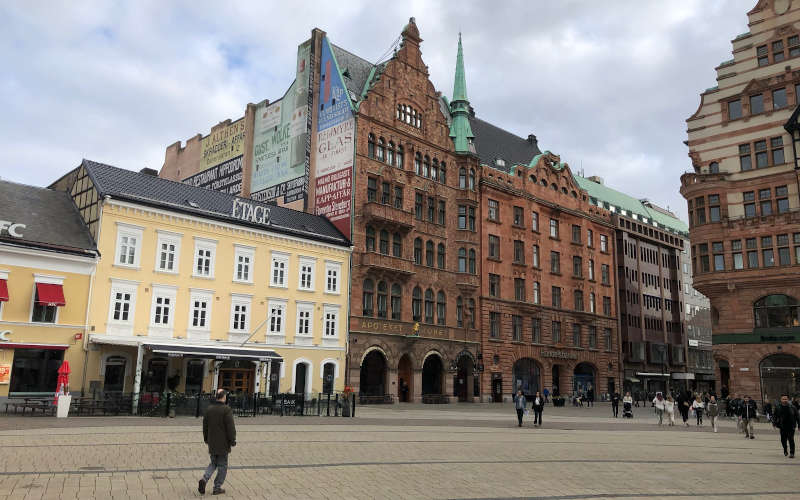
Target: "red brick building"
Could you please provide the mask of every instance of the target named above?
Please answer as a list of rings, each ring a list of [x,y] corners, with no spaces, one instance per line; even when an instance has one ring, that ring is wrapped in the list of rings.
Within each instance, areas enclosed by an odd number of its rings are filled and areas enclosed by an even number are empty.
[[[681,192],[688,204],[694,287],[710,298],[715,371],[719,384],[734,393],[747,394],[758,400],[778,398],[782,393],[800,394],[800,224],[800,186],[792,136],[783,128],[800,102],[800,71],[794,69],[800,56],[800,11],[788,1],[762,0],[747,14],[749,30],[733,39],[733,58],[717,66],[717,85],[702,92],[700,106],[687,121],[689,154],[694,171],[681,176]]]

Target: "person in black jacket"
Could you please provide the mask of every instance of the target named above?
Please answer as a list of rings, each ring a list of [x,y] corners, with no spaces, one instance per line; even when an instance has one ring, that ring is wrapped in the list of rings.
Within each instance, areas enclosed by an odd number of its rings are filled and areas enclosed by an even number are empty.
[[[783,395],[779,405],[774,409],[773,425],[780,430],[780,438],[784,453],[784,456],[795,457],[795,443],[794,438],[795,428],[800,426],[800,415],[795,407],[789,401],[788,395]],[[789,453],[787,453],[787,441],[789,446]]]
[[[213,495],[223,494],[225,491],[222,487],[226,477],[228,465],[228,456],[232,447],[236,445],[236,431],[231,408],[226,404],[227,394],[225,390],[219,389],[216,393],[216,399],[209,407],[203,419],[203,434],[204,440],[207,444],[210,457],[210,464],[198,484],[198,492],[204,495],[206,486],[215,470],[218,470],[214,482]]]
[[[534,426],[538,426],[541,427],[542,421],[542,414],[544,406],[545,401],[542,395],[537,391],[533,399],[532,406],[534,413]]]
[[[753,421],[757,419],[757,406],[755,401],[750,399],[749,395],[745,395],[743,400],[739,408],[739,415],[742,420],[742,425],[746,438],[754,439]]]
[[[611,399],[611,403],[613,415],[614,419],[618,417],[619,409],[620,394],[616,391],[612,394]]]

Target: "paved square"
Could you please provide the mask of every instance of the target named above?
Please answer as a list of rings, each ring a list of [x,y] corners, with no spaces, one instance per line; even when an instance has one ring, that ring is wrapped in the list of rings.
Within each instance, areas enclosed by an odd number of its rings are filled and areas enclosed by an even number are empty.
[[[800,498],[798,476],[800,461],[783,458],[776,430],[760,423],[755,440],[747,440],[735,432],[735,421],[724,421],[716,435],[706,427],[657,427],[651,409],[637,409],[634,421],[608,418],[609,407],[546,409],[543,428],[533,428],[529,415],[524,428],[518,428],[511,405],[453,405],[437,407],[405,406],[361,407],[354,419],[315,417],[269,417],[237,418],[238,444],[230,458],[226,498],[368,499],[377,498],[638,498]],[[0,498],[197,498],[197,481],[208,460],[198,419],[186,418],[169,419],[136,417],[54,419],[46,417],[8,417],[0,417]]]

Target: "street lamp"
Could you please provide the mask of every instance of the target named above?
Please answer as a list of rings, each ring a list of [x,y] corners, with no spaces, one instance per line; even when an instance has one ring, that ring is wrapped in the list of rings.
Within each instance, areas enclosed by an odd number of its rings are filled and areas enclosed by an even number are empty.
[[[798,197],[800,200],[800,158],[798,158],[798,153],[800,141],[800,105],[798,105],[793,112],[790,117],[784,125],[784,129],[791,135],[792,145],[794,168],[798,190]]]

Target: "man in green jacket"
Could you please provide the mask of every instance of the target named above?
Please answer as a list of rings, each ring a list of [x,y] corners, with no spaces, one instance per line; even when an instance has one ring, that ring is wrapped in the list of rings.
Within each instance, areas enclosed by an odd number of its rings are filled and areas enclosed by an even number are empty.
[[[216,393],[216,399],[209,407],[203,419],[203,434],[205,443],[207,443],[210,456],[210,464],[203,476],[199,481],[198,488],[199,493],[204,494],[206,485],[216,469],[217,473],[214,481],[213,496],[225,493],[222,487],[226,477],[228,464],[228,456],[232,447],[236,445],[236,431],[231,408],[226,404],[227,394],[225,390],[219,389]]]

